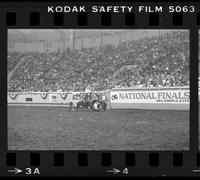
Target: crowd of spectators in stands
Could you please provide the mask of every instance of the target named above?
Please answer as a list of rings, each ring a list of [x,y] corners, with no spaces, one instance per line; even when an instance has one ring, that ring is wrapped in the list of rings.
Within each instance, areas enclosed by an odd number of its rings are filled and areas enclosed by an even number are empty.
[[[7,66],[8,73],[12,70],[13,70],[16,65],[23,56],[23,54],[21,53],[15,52],[11,52],[13,53],[8,53],[7,59],[8,61],[8,68]]]
[[[96,91],[110,89],[120,87],[118,88],[136,87],[140,88],[151,87],[161,87],[166,86],[170,87],[179,86],[189,86],[189,33],[186,31],[172,31],[159,36],[145,37],[138,39],[140,40],[123,41],[117,46],[108,45],[88,49],[76,50],[74,49],[63,52],[59,50],[55,53],[27,53],[25,59],[14,72],[8,83],[8,92],[39,91],[43,92],[54,91],[84,91],[89,86],[91,89]],[[10,72],[16,64],[17,60],[20,54],[9,54],[9,59],[13,57],[13,61],[8,60],[8,72]]]

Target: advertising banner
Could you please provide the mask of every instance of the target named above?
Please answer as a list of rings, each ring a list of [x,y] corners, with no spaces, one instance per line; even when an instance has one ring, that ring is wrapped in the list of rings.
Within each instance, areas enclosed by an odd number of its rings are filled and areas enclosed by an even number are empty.
[[[138,89],[130,90],[126,90],[128,91],[123,90],[111,91],[111,103],[155,103],[162,103],[167,104],[165,103],[176,104],[189,104],[190,100],[190,97],[189,88],[187,89],[157,89],[159,90],[153,89],[154,90],[148,89],[142,89],[136,90]]]

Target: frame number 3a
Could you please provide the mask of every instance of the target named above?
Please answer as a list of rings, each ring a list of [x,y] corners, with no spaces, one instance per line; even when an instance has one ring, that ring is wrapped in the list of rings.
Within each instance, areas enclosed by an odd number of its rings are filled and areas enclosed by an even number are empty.
[[[25,174],[28,175],[40,175],[40,172],[38,168],[30,169],[32,168],[26,168],[25,170]]]

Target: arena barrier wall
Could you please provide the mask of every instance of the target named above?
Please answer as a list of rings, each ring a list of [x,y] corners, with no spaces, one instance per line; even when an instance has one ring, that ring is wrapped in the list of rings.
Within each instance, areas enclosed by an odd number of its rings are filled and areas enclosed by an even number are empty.
[[[107,109],[150,109],[155,110],[153,109],[166,110],[189,110],[190,101],[189,94],[189,87],[172,87],[166,88],[136,88],[135,89],[131,88],[118,88],[110,90],[104,92],[107,98]],[[22,92],[18,93],[14,92],[8,92],[7,99],[8,105],[34,106],[69,106],[69,103],[76,100],[72,98],[76,94],[81,94],[85,92],[26,92]]]
[[[69,106],[69,103],[72,99],[73,94],[70,92],[29,92],[22,92],[18,93],[14,92],[13,93],[9,92],[7,96],[7,99],[8,105],[17,105],[28,106],[33,105],[48,106],[46,105],[53,106]]]
[[[87,92],[8,92],[7,97],[7,102],[9,106],[67,106],[65,107],[69,106],[70,102],[76,101],[79,99],[73,98],[76,94],[83,94]],[[98,91],[98,93],[103,93],[106,95],[107,103],[107,108],[110,109],[110,91]]]
[[[164,87],[162,88],[140,88],[134,89],[130,88],[116,89],[112,89],[110,96],[111,96],[111,109],[147,109],[158,110],[156,109],[163,110],[189,110],[190,100],[190,96],[189,87]]]

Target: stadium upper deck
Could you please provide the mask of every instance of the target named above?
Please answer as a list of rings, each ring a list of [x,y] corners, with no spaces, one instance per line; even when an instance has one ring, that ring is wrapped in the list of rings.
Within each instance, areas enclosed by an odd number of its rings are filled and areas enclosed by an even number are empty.
[[[90,48],[80,50],[74,49],[67,49],[64,51],[61,49],[57,49],[57,52],[53,53],[46,51],[42,53],[38,52],[15,53],[15,56],[10,51],[9,56],[15,58],[8,58],[8,68],[10,76],[8,86],[8,91],[14,92],[33,91],[55,91],[59,90],[66,91],[84,91],[87,86],[91,86],[95,90],[103,90],[118,87],[157,87],[166,86],[170,87],[175,86],[182,86],[189,85],[189,31],[173,31],[157,36],[147,37],[143,37],[138,40],[121,41],[118,46],[104,45],[100,47]]]

